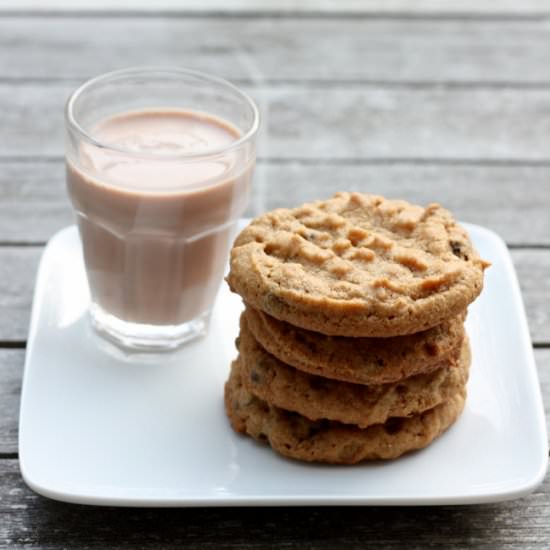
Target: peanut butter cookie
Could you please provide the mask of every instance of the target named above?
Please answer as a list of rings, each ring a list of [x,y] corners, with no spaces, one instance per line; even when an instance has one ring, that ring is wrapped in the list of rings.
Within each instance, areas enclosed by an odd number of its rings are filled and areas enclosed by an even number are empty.
[[[470,360],[470,353],[467,340],[463,342],[460,358],[457,365],[439,369],[428,374],[420,374],[395,383],[376,385],[362,385],[332,380],[302,372],[281,362],[262,348],[246,330],[242,330],[240,338],[240,354],[238,358],[243,385],[250,393],[268,403],[283,409],[296,412],[311,420],[326,419],[357,425],[361,428],[386,422],[390,417],[406,417],[426,411],[446,401],[467,383]]]
[[[386,459],[394,459],[405,453],[425,447],[456,421],[462,411],[465,400],[465,389],[461,388],[445,402],[421,414],[407,418],[389,419],[386,423],[374,425],[364,429],[327,420],[311,421],[296,413],[286,411],[259,399],[246,390],[242,383],[239,362],[234,362],[232,368],[231,375],[225,387],[225,403],[226,411],[233,429],[238,432],[247,434],[257,440],[269,443],[274,450],[287,457],[310,462],[323,462],[337,464],[352,464],[367,460]]]
[[[416,374],[429,372],[447,366],[456,360],[465,334],[463,324],[465,313],[451,319],[443,321],[440,325],[419,333],[399,337],[385,338],[352,338],[331,336],[295,327],[248,306],[241,318],[241,330],[249,330],[262,347],[283,362],[305,372],[343,381],[361,384],[381,384],[395,382]]]
[[[480,293],[483,283],[483,271],[489,265],[478,257],[466,232],[453,218],[449,211],[436,204],[431,204],[424,208],[397,200],[388,200],[378,196],[356,193],[338,193],[329,200],[310,203],[294,209],[277,209],[255,219],[239,235],[231,252],[230,271],[227,280],[232,290],[241,295],[248,304],[274,317],[300,327],[330,335],[361,337],[386,337],[414,333],[436,326],[446,319],[459,315]]]

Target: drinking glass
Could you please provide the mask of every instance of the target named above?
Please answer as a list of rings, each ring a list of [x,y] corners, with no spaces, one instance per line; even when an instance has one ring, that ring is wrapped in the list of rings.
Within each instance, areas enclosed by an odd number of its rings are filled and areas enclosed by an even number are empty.
[[[255,144],[259,121],[258,109],[249,96],[230,83],[220,78],[181,68],[145,67],[112,72],[87,81],[72,94],[66,106],[66,179],[68,192],[76,214],[91,297],[90,313],[92,324],[98,333],[125,349],[159,351],[173,349],[206,333],[216,294],[221,282],[236,222],[247,206],[255,160]]]

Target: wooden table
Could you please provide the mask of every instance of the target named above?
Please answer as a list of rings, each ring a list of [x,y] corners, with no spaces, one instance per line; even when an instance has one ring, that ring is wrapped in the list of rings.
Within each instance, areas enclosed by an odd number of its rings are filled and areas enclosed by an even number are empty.
[[[345,543],[347,547],[415,548],[482,546],[497,548],[550,548],[550,482],[546,482],[530,496],[517,501],[491,505],[427,508],[311,508],[151,510],[94,508],[57,503],[36,495],[23,484],[18,468],[17,425],[21,377],[36,268],[45,243],[55,231],[73,221],[64,188],[63,149],[63,105],[68,93],[87,77],[109,70],[139,64],[184,65],[223,75],[249,91],[259,103],[264,119],[251,213],[328,195],[342,189],[371,191],[424,203],[436,200],[453,209],[459,218],[493,228],[507,241],[521,281],[544,397],[550,398],[550,18],[545,2],[505,3],[497,14],[492,2],[449,2],[441,12],[435,2],[423,2],[419,11],[412,13],[405,2],[366,2],[364,11],[353,2],[331,5],[324,2],[313,12],[310,3],[284,2],[282,12],[274,1],[252,5],[244,1],[192,3],[187,12],[164,8],[159,12],[126,11],[21,11],[29,2],[11,2],[0,17],[0,548],[162,548],[187,544],[195,548],[275,546],[286,548],[336,548]]]

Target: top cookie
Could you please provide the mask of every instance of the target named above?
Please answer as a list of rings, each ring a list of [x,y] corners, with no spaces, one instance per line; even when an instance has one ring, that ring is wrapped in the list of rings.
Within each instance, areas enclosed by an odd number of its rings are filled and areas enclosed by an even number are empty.
[[[463,228],[456,223],[449,211],[436,204],[430,204],[425,208],[397,200],[388,200],[379,196],[356,193],[338,193],[329,200],[310,203],[294,209],[277,209],[255,219],[238,235],[231,253],[231,267],[227,280],[232,290],[240,295],[252,306],[293,325],[329,335],[359,337],[387,337],[413,333],[430,328],[463,311],[480,294],[483,283],[483,271],[489,264],[480,259]]]

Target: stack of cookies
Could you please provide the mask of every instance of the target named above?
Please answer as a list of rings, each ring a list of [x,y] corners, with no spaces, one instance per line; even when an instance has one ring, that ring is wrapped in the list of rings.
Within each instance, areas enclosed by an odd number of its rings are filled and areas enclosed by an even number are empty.
[[[234,430],[268,443],[279,453],[299,460],[336,463],[352,463],[374,459],[393,459],[406,452],[425,447],[456,421],[464,406],[471,353],[464,327],[467,306],[481,293],[486,262],[480,259],[464,230],[445,209],[433,203],[425,208],[400,201],[358,193],[338,193],[331,199],[303,205],[294,209],[277,209],[254,220],[237,238],[231,253],[231,268],[227,280],[232,290],[242,296],[246,307],[241,317],[237,359],[233,363],[225,391],[225,407]]]

